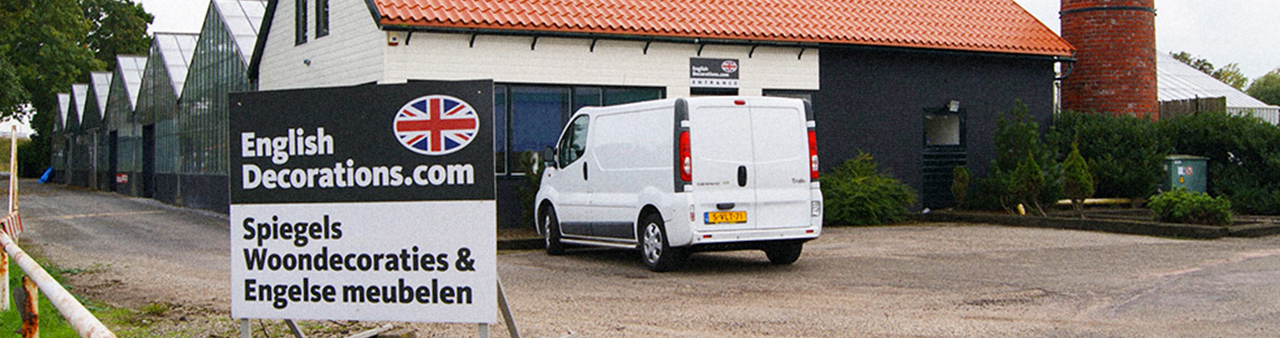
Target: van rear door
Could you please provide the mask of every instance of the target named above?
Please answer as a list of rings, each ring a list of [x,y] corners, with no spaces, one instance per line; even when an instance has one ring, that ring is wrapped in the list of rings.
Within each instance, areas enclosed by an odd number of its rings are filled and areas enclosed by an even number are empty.
[[[756,229],[768,229],[802,227],[810,226],[811,199],[810,176],[810,164],[807,128],[803,102],[761,99],[759,104],[748,103],[752,118],[754,161],[755,169],[750,177],[756,194]]]
[[[739,172],[749,176],[754,168],[753,127],[749,110],[744,106],[735,105],[734,99],[705,98],[689,101],[690,141],[690,155],[692,162],[693,195],[696,228],[701,231],[734,230],[754,229],[757,215],[754,209],[756,198],[748,176],[739,181]]]
[[[700,231],[765,229],[809,226],[809,175],[808,142],[802,102],[791,100],[760,98],[698,98],[689,101],[690,138],[695,216],[695,226]]]

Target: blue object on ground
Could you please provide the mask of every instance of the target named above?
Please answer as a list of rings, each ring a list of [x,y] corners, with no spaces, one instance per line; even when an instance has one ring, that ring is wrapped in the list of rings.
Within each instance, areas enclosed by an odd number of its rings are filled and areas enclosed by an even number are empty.
[[[48,183],[51,177],[53,172],[53,168],[49,166],[46,170],[42,175],[38,181],[38,183]]]

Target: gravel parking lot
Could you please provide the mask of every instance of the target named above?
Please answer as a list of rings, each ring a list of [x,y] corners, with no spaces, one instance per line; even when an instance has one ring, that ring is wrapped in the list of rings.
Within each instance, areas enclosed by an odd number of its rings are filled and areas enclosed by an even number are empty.
[[[829,228],[819,240],[810,243],[800,261],[792,266],[771,266],[761,252],[695,254],[691,263],[676,273],[648,273],[631,252],[591,250],[553,258],[532,251],[503,256],[501,272],[525,334],[535,337],[585,336],[592,337],[666,336],[681,337],[736,336],[800,337],[1141,337],[1276,336],[1280,331],[1280,243],[1276,239],[1250,240],[1186,241],[1083,232],[942,224],[923,224],[907,226],[868,228]]]
[[[1084,232],[941,223],[866,228],[829,227],[820,239],[809,243],[797,264],[772,266],[761,251],[695,254],[687,265],[672,273],[651,273],[632,251],[580,249],[563,256],[548,256],[539,251],[500,252],[499,272],[524,337],[1197,337],[1259,337],[1280,335],[1280,238],[1192,241]],[[160,302],[201,310],[196,315],[225,319],[229,307],[227,219],[217,214],[187,211],[118,195],[24,182],[23,210],[26,244],[62,267],[89,271],[72,277],[73,288],[89,297],[128,307]],[[421,337],[475,336],[474,325],[395,323]],[[202,325],[231,325],[229,320],[214,320]],[[506,327],[497,324],[493,336],[504,336]]]

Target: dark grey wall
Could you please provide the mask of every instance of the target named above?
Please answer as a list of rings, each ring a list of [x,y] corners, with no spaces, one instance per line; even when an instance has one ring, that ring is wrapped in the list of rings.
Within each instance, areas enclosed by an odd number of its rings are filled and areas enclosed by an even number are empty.
[[[973,176],[985,176],[995,155],[992,135],[1001,112],[1009,111],[1018,99],[1026,104],[1043,128],[1047,127],[1052,117],[1054,66],[1052,59],[1045,57],[1025,57],[972,53],[909,51],[894,49],[859,49],[834,47],[821,50],[820,89],[815,100],[818,144],[822,172],[829,172],[862,151],[872,154],[882,170],[920,191],[922,179],[922,158],[925,109],[942,109],[950,100],[959,100],[967,119],[965,140],[968,153],[968,166]]]

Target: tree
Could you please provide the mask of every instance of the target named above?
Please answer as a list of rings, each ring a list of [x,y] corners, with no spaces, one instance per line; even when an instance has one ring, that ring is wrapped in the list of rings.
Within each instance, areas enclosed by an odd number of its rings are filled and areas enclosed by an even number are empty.
[[[28,94],[22,86],[22,82],[9,60],[8,53],[8,49],[4,46],[0,46],[0,112],[19,112]]]
[[[1254,81],[1249,87],[1247,93],[1251,96],[1271,105],[1280,105],[1280,68],[1277,68],[1260,78]]]
[[[1172,57],[1200,71],[1213,77],[1218,80],[1235,88],[1242,90],[1248,82],[1248,78],[1239,70],[1238,64],[1234,63],[1229,64],[1221,68],[1216,68],[1212,63],[1205,59],[1198,58],[1184,51],[1170,54]]]
[[[1249,80],[1240,70],[1237,63],[1232,63],[1214,71],[1210,75],[1226,84],[1231,86],[1239,90],[1244,90],[1245,85],[1247,84]]]
[[[1215,67],[1208,60],[1197,58],[1189,53],[1184,51],[1174,53],[1170,53],[1171,56],[1180,61],[1207,74],[1213,74]]]
[[[147,27],[153,21],[154,17],[145,11],[141,5],[125,0],[79,0],[84,16],[90,23],[89,31],[85,38],[86,45],[94,52],[97,59],[103,61],[106,65],[106,69],[115,69],[116,55],[137,54],[147,54],[152,39],[147,33]]]
[[[48,164],[48,148],[53,116],[58,114],[57,93],[69,91],[71,84],[81,79],[81,75],[90,70],[104,68],[104,63],[93,58],[93,53],[85,44],[84,39],[89,30],[89,22],[85,20],[77,0],[0,0],[0,50],[7,59],[7,71],[0,71],[0,90],[21,87],[21,91],[0,95],[0,117],[6,118],[26,112],[26,107],[33,108],[36,114],[32,119],[32,127],[39,132],[28,147],[37,151],[20,151],[21,161],[28,167],[40,168]]]

